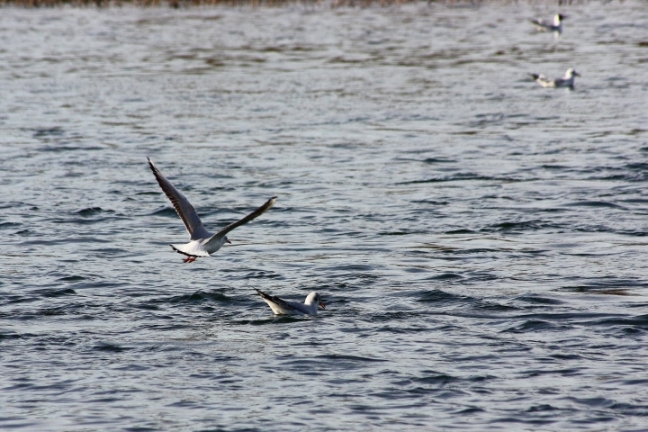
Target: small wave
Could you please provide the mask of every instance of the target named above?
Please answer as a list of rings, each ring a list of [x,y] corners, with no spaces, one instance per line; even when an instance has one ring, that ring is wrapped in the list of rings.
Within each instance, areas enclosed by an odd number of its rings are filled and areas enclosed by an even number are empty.
[[[271,312],[269,312],[269,317],[264,319],[244,320],[237,320],[235,323],[239,325],[250,325],[257,326],[266,325],[287,324],[299,322],[312,318],[311,316],[303,315],[271,315]],[[279,335],[272,336],[279,339],[289,338],[289,335],[285,335],[282,337]]]
[[[22,336],[20,334],[13,332],[0,332],[0,341],[14,339],[20,339]]]
[[[558,409],[548,404],[543,404],[541,405],[537,405],[533,406],[528,409],[527,408],[527,412],[547,412],[556,410]]]
[[[57,126],[52,127],[40,127],[32,128],[34,138],[51,137],[51,136],[58,137],[62,136],[64,133],[64,128]]]
[[[378,233],[378,235],[383,236],[403,236],[415,234],[425,234],[425,232],[421,231],[390,231],[386,232],[382,232]]]
[[[39,293],[44,297],[49,298],[54,298],[77,294],[75,290],[68,288],[64,289],[49,289],[43,290]]]
[[[100,207],[90,207],[83,209],[76,212],[75,213],[83,217],[90,217],[94,216],[103,212],[106,212]]]
[[[436,275],[423,279],[426,280],[452,280],[463,279],[463,276],[460,275],[455,273],[442,273],[437,275]]]
[[[389,362],[385,359],[376,358],[361,356],[348,355],[338,354],[325,354],[327,355],[322,355],[315,357],[327,360],[340,361],[365,362]]]
[[[95,237],[70,237],[70,238],[51,240],[53,239],[45,240],[29,240],[21,243],[24,245],[29,245],[33,246],[42,245],[55,245],[64,244],[87,243],[109,243],[113,240],[104,239]]]
[[[616,295],[630,295],[634,294],[629,290],[644,288],[648,287],[646,282],[630,279],[624,279],[612,277],[601,277],[603,278],[593,280],[588,283],[585,283],[561,287],[554,289],[554,291],[563,292],[588,293],[593,294]]]
[[[428,303],[464,301],[466,300],[466,297],[461,296],[453,294],[440,290],[433,290],[429,291],[425,291],[416,293],[417,301],[422,302]]]
[[[616,204],[604,201],[578,201],[564,204],[562,206],[571,207],[578,207],[582,206],[585,207],[606,208],[610,208],[621,209],[626,210],[626,207]]]
[[[541,296],[537,295],[522,295],[524,296],[519,296],[514,299],[516,301],[527,303],[535,305],[560,305],[565,303],[559,300]]]
[[[615,404],[613,400],[603,397],[582,398],[578,398],[569,396],[564,399],[572,401],[578,404],[587,406],[588,407],[609,407]]]
[[[166,206],[168,207],[163,207],[148,214],[148,215],[163,216],[171,217],[176,218],[178,217],[176,212],[174,208],[170,207]]]
[[[370,320],[372,322],[388,322],[397,320],[404,321],[421,316],[421,312],[397,311],[399,312],[393,312],[381,313],[373,315]]]
[[[93,347],[93,350],[103,352],[111,352],[118,353],[126,351],[131,350],[131,348],[124,347],[117,344],[106,342],[100,342]]]
[[[448,176],[438,177],[419,180],[415,180],[396,183],[398,185],[407,185],[431,183],[439,183],[461,181],[484,181],[503,182],[510,183],[519,181],[518,179],[489,176],[486,176],[474,173],[459,173]]]
[[[0,223],[0,230],[5,229],[16,227],[17,227],[23,224],[15,222],[14,222],[2,222],[4,223]]]
[[[508,333],[522,333],[542,331],[546,331],[554,329],[555,325],[550,322],[543,320],[534,319],[530,319],[523,322],[507,329],[501,332]]]
[[[504,232],[511,233],[516,232],[523,233],[521,232],[536,231],[546,229],[556,229],[561,228],[561,225],[549,223],[541,220],[529,220],[527,221],[503,222],[485,227],[480,230],[483,232]]]
[[[44,316],[54,316],[67,315],[68,311],[65,309],[67,309],[64,305],[63,307],[53,308],[46,308],[38,310],[35,315]]]
[[[648,329],[648,315],[641,315],[634,317],[614,317],[588,322],[589,325],[610,327],[608,326],[623,326],[634,327],[644,329]]]
[[[441,373],[436,373],[428,376],[424,376],[412,378],[409,378],[411,382],[419,384],[442,386],[455,382],[460,381],[460,379],[456,377],[449,375]]]
[[[457,230],[453,230],[444,232],[444,234],[452,235],[471,234],[475,234],[476,232],[469,229],[455,229]]]
[[[383,332],[397,334],[412,334],[424,332],[427,333],[430,331],[428,327],[419,325],[403,327],[403,326],[398,327],[394,327],[387,325],[380,328],[376,333],[381,333]]]
[[[421,161],[424,163],[429,164],[450,163],[457,163],[457,160],[445,158],[435,157],[430,157],[423,160]]]
[[[517,307],[509,305],[505,305],[497,303],[482,301],[475,305],[478,310],[490,312],[507,312],[520,310]]]
[[[84,280],[88,279],[87,278],[82,276],[76,275],[70,275],[72,276],[67,276],[57,279],[58,281],[67,282],[76,282]]]
[[[36,296],[11,295],[0,295],[0,300],[2,300],[1,304],[12,304],[32,302],[38,299],[37,298]]]
[[[237,301],[235,298],[229,297],[222,293],[213,291],[211,292],[205,292],[200,290],[190,294],[188,294],[177,296],[172,297],[169,299],[161,301],[161,303],[171,303],[175,304],[180,303],[200,303],[207,302],[230,303]]]

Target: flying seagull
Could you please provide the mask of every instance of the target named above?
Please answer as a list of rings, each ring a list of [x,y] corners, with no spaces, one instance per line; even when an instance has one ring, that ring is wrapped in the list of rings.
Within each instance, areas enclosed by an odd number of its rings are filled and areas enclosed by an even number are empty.
[[[320,295],[316,292],[311,292],[307,297],[304,303],[295,302],[282,300],[280,297],[269,295],[257,289],[256,290],[259,295],[263,298],[273,311],[275,314],[280,315],[286,314],[291,315],[298,315],[302,314],[313,315],[317,315],[318,307],[325,309],[325,305],[321,299]]]
[[[544,87],[554,88],[565,87],[572,88],[573,90],[574,84],[575,76],[582,76],[572,68],[569,68],[566,72],[563,78],[548,79],[544,75],[540,74],[530,74],[537,83]]]
[[[559,33],[562,33],[563,27],[562,21],[567,17],[561,14],[556,14],[553,19],[553,23],[546,21],[542,19],[530,19],[530,22],[535,26],[537,30],[542,31],[550,31]]]
[[[155,177],[161,188],[167,196],[179,216],[182,220],[187,230],[191,237],[189,243],[183,244],[171,244],[170,246],[177,252],[187,256],[183,262],[190,263],[194,261],[199,257],[207,257],[220,249],[224,243],[232,243],[227,239],[227,234],[234,229],[251,221],[270,209],[276,202],[276,196],[271,198],[263,205],[245,217],[225,227],[215,234],[208,232],[196,212],[194,208],[181,192],[178,191],[171,183],[159,170],[150,158],[147,158],[150,167]]]

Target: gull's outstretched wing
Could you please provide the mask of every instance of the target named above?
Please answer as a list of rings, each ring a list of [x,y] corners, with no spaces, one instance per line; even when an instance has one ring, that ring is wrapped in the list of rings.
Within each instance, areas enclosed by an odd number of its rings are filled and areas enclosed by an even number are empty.
[[[210,242],[219,238],[221,238],[234,229],[249,222],[258,217],[262,214],[268,210],[275,204],[277,198],[276,196],[271,198],[264,204],[243,218],[227,226],[214,235]]]
[[[211,235],[204,227],[194,208],[182,193],[177,190],[171,183],[159,170],[150,158],[147,158],[150,167],[158,183],[163,191],[171,202],[178,215],[182,220],[192,240],[211,237]]]

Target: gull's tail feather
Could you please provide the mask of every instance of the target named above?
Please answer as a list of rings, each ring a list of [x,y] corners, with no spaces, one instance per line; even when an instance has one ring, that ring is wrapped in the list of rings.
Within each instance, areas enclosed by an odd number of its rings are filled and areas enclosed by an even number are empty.
[[[210,255],[205,250],[200,248],[196,242],[191,242],[186,244],[171,244],[170,246],[177,252],[185,255],[191,257],[207,257]]]

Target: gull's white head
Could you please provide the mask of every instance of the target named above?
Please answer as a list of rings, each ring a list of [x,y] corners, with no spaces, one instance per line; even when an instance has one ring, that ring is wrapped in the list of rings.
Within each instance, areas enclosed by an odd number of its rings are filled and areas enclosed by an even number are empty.
[[[321,299],[321,296],[316,292],[311,292],[307,297],[305,301],[305,304],[309,306],[315,304],[319,307],[325,310],[325,305]]]
[[[565,76],[565,78],[569,79],[574,77],[575,76],[581,76],[579,73],[572,68],[570,68],[566,71]]]

